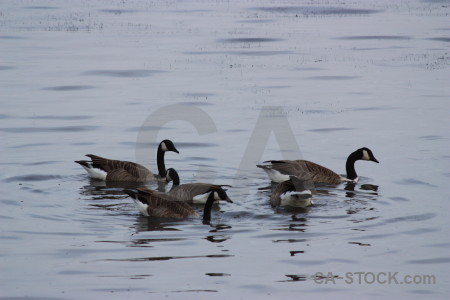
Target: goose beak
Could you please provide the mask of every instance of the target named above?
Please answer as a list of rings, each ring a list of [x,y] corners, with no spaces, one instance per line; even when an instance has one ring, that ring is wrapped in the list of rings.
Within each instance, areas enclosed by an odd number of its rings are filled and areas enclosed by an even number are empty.
[[[229,203],[233,203],[233,202],[227,195],[227,198],[224,200]]]
[[[179,151],[175,148],[174,148],[173,152],[177,152],[175,153],[179,154]]]
[[[379,162],[374,156],[371,160],[374,162],[379,163]]]

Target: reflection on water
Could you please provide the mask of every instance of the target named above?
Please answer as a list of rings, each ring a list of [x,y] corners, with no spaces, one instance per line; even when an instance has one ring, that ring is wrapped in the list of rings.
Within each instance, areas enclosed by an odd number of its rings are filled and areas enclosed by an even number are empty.
[[[142,232],[153,231],[180,231],[181,229],[176,228],[176,223],[173,223],[166,219],[164,220],[152,218],[147,217],[139,214],[137,218],[137,222],[133,226],[136,233]]]
[[[91,75],[114,77],[146,77],[151,76],[155,74],[164,73],[164,71],[158,70],[93,70],[91,71],[86,71],[82,74],[85,75]]]
[[[232,255],[227,255],[222,254],[218,255],[214,255],[194,256],[171,256],[151,257],[130,258],[118,259],[105,259],[101,261],[112,261],[119,262],[117,261],[136,262],[159,261],[165,261],[172,260],[185,259],[206,258],[225,258],[234,256]]]
[[[221,243],[226,241],[231,238],[229,236],[219,235],[210,235],[205,238],[205,239],[212,243]],[[231,228],[230,226],[229,228]]]
[[[307,275],[284,275],[289,278],[291,279],[279,281],[280,282],[290,282],[305,281],[309,278],[308,277]]]
[[[56,91],[73,91],[90,89],[94,88],[93,86],[83,85],[67,85],[63,86],[55,86],[42,88],[43,90]]]
[[[362,9],[352,8],[324,6],[273,6],[271,7],[259,7],[255,8],[255,9],[267,12],[281,14],[295,14],[297,17],[299,13],[304,16],[332,15],[342,16],[349,15],[356,15],[371,14],[379,12],[378,10],[370,9]]]

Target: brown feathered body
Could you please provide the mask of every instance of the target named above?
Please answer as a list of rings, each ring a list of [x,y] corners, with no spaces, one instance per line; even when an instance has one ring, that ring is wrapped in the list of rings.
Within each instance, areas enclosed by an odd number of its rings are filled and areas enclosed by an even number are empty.
[[[181,218],[194,217],[198,215],[194,208],[189,205],[188,203],[181,201],[174,197],[170,195],[146,188],[136,188],[137,193],[125,191],[133,198],[141,213],[147,216],[162,218]]]
[[[133,162],[117,160],[109,159],[95,155],[89,154],[88,153],[87,157],[91,158],[92,163],[92,167],[100,169],[107,173],[105,180],[108,181],[120,181],[139,182],[143,182],[156,179],[156,176],[145,167],[139,164]]]
[[[194,183],[180,184],[180,180],[178,172],[172,168],[168,168],[166,175],[166,181],[168,182],[173,181],[173,185],[171,189],[168,194],[178,199],[178,200],[196,204],[203,204],[207,202],[208,196],[209,191],[221,191],[226,195],[224,187],[231,187],[228,185],[218,185],[206,183]],[[222,199],[227,201],[230,200],[227,195],[226,198],[228,199]]]
[[[181,201],[186,201],[184,202],[199,204],[206,203],[208,196],[208,192],[212,190],[217,190],[222,189],[225,185],[217,185],[205,183],[189,183],[185,184],[179,185],[174,185],[171,190],[166,194],[172,196]]]
[[[262,168],[269,176],[274,182],[280,182],[288,180],[290,175],[311,179],[314,183],[319,183],[338,184],[346,179],[329,169],[313,162],[305,160],[272,160],[267,162],[271,164],[263,165],[258,165],[258,167]]]

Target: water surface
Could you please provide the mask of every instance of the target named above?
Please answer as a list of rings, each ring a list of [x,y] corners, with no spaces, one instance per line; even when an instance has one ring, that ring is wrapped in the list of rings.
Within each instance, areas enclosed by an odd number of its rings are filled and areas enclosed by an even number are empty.
[[[450,293],[448,275],[450,263],[449,211],[449,64],[448,6],[442,1],[375,1],[344,3],[337,1],[300,2],[257,0],[231,4],[213,1],[170,2],[122,1],[93,2],[75,1],[61,5],[54,1],[5,1],[0,9],[1,60],[0,65],[0,133],[2,142],[0,161],[0,299],[84,299],[162,298],[179,299],[298,298],[299,293],[309,298],[409,298],[445,298]],[[166,164],[178,170],[182,182],[212,182],[234,186],[227,191],[233,202],[214,207],[212,225],[203,225],[200,219],[156,220],[139,215],[131,200],[122,192],[122,186],[90,180],[82,168],[73,162],[90,153],[112,158],[141,162],[156,172],[155,147],[165,137],[174,141],[181,154],[167,153]],[[271,188],[266,175],[254,165],[268,159],[292,158],[313,160],[343,174],[347,155],[363,145],[372,149],[380,164],[359,161],[356,166],[361,181],[356,184],[316,185],[315,205],[306,209],[272,208],[269,203]],[[410,284],[371,282],[371,274],[396,273],[399,282],[406,276],[434,276],[435,281]],[[358,284],[356,272],[365,272],[367,280]],[[165,190],[166,186],[149,183],[149,187]],[[344,281],[353,273],[353,283]]]

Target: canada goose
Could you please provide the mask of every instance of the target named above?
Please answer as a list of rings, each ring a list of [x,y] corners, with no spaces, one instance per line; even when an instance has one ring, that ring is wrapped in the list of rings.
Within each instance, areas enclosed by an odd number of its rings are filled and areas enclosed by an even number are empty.
[[[168,182],[173,181],[173,185],[171,189],[167,194],[173,196],[179,200],[191,203],[198,204],[205,204],[208,198],[209,192],[212,188],[222,190],[223,187],[231,187],[228,185],[217,185],[205,183],[192,183],[184,184],[180,185],[180,181],[179,176],[176,170],[172,168],[168,168],[166,175],[166,181]]]
[[[314,183],[321,183],[336,184],[349,181],[354,182],[358,182],[358,177],[354,167],[355,162],[358,160],[369,160],[378,163],[378,161],[374,156],[371,150],[365,147],[357,150],[349,155],[346,164],[346,177],[341,176],[327,168],[312,162],[304,160],[274,160],[264,162],[266,163],[271,163],[266,165],[257,165],[257,167],[262,168],[268,175],[273,182],[280,182],[290,180],[289,175],[299,176],[303,177],[308,175]]]
[[[180,201],[176,198],[170,195],[146,188],[138,188],[135,190],[125,189],[124,192],[131,196],[139,210],[143,215],[161,218],[185,218],[198,216],[196,210],[186,202]],[[204,207],[203,220],[204,223],[208,223],[211,218],[211,209],[214,201],[219,200],[224,200],[233,203],[228,197],[225,191],[219,187],[212,187],[208,192],[208,197]]]
[[[290,176],[289,180],[278,183],[272,193],[270,200],[272,207],[283,206],[288,206],[306,208],[306,207],[314,204],[312,200],[312,192],[308,189],[308,185],[312,184],[311,180],[304,180],[294,176]]]
[[[85,155],[91,159],[91,161],[85,160],[74,161],[81,165],[88,173],[91,178],[109,181],[132,182],[144,182],[150,180],[164,179],[166,172],[164,158],[165,152],[171,151],[179,153],[171,140],[164,140],[158,145],[157,156],[157,162],[159,174],[154,174],[145,167],[139,164],[132,162],[116,160],[113,160],[90,154]]]

